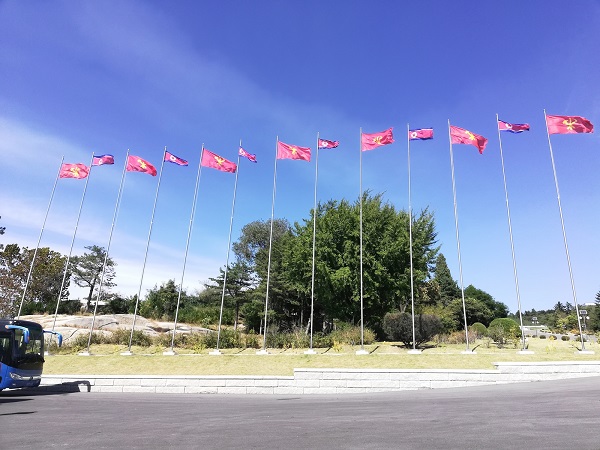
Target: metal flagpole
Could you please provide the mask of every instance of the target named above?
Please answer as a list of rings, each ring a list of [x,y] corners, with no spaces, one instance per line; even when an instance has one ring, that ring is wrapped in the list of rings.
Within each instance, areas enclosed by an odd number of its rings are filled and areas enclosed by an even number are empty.
[[[465,329],[466,349],[463,353],[476,353],[470,349],[469,346],[468,331],[466,309],[462,269],[461,253],[460,248],[459,230],[456,195],[454,165],[451,134],[450,129],[450,121],[448,118],[449,142],[452,179],[455,221],[457,244],[457,249],[459,268],[461,293],[463,309],[464,323]]]
[[[233,196],[229,230],[226,263],[224,275],[223,284],[218,330],[217,345],[215,351],[210,352],[211,355],[220,355],[221,353],[219,349],[221,329],[225,295],[230,251],[231,247],[231,243],[232,227],[234,215],[237,187],[239,171],[240,161],[240,155],[238,150],[238,155],[236,173]],[[240,138],[240,149],[242,146],[242,141]]]
[[[94,152],[92,152],[92,155],[87,176],[86,179],[80,204],[77,217],[69,252],[67,258],[59,291],[53,320],[52,331],[54,331],[59,307],[61,299],[62,293],[65,283],[69,267],[69,264],[76,236],[79,222],[85,197],[89,180],[91,176],[91,172],[94,156]],[[51,340],[53,335],[52,334],[50,338]]]
[[[129,148],[126,153],[124,165],[116,202],[107,246],[105,254],[98,292],[97,291],[92,321],[89,334],[87,347],[86,351],[79,354],[82,356],[89,356],[90,349],[93,330],[97,313],[98,304],[100,299],[102,290],[105,273],[114,229],[118,215],[119,208],[124,184],[129,154]]]
[[[413,334],[413,349],[408,352],[416,355],[422,352],[416,349],[415,315],[414,298],[413,262],[412,230],[412,220],[411,197],[411,192],[410,149],[410,128],[407,122],[407,136],[408,174],[408,203],[409,225],[409,242],[410,264],[410,277],[411,299],[412,332]]]
[[[182,273],[181,280],[178,291],[178,296],[175,315],[170,351],[163,352],[163,355],[174,355],[174,342],[180,305],[181,295],[184,278],[186,267],[187,259],[192,232],[197,202],[198,192],[201,174],[202,162],[202,158],[204,150],[204,142],[202,146],[195,187],[188,229]]]
[[[360,154],[359,161],[359,170],[360,174],[359,179],[359,188],[360,192],[359,199],[359,243],[360,265],[360,321],[361,325],[360,329],[361,337],[361,349],[355,352],[357,355],[364,354],[368,354],[368,352],[364,350],[364,319],[363,296],[363,213],[362,209],[363,205],[362,171],[362,126],[360,129],[360,139],[359,150]]]
[[[523,326],[522,311],[518,281],[516,261],[513,238],[511,218],[509,204],[509,199],[507,189],[507,185],[505,173],[505,168],[503,154],[503,149],[500,128],[498,127],[498,135],[501,161],[503,178],[507,212],[508,225],[510,238],[511,250],[513,265],[513,270],[515,281],[516,294],[519,314],[522,342],[521,350],[517,353],[523,353],[530,354],[535,352],[526,350],[526,344],[524,330]],[[496,114],[497,124],[498,126],[499,121],[498,113]]]
[[[165,146],[160,170],[154,202],[151,217],[144,259],[142,271],[139,288],[134,311],[134,315],[130,338],[129,342],[128,351],[120,354],[126,356],[131,355],[132,342],[140,299],[146,263],[153,224],[155,212],[159,191],[165,159],[166,151],[166,146]]]
[[[579,353],[593,353],[593,351],[586,351],[585,346],[585,341],[583,335],[582,328],[577,299],[575,286],[569,253],[566,233],[560,197],[558,182],[550,136],[548,128],[546,112],[544,108],[544,113],[551,159],[552,166],[556,190],[562,229],[564,245],[569,272],[574,304],[576,311],[578,323],[580,338],[582,347]]]
[[[303,353],[308,354],[313,354],[317,353],[313,349],[313,333],[314,311],[314,299],[315,277],[315,265],[316,243],[316,232],[317,210],[317,195],[318,173],[318,164],[319,148],[320,134],[318,131],[317,136],[316,163],[315,168],[314,206],[313,211],[313,229],[312,252],[312,267],[311,290],[311,303],[310,326],[310,345],[309,349]]]
[[[274,169],[273,189],[272,200],[271,222],[270,226],[269,249],[268,257],[267,280],[266,292],[264,325],[263,348],[255,353],[259,354],[269,354],[266,350],[267,321],[268,309],[269,290],[270,276],[271,259],[272,241],[273,230],[274,214],[274,208],[276,193],[276,179],[278,142],[278,135],[276,141],[276,149]]]
[[[64,156],[62,156],[60,165],[55,180],[51,193],[50,199],[48,204],[39,237],[36,246],[27,277],[20,304],[16,318],[18,320],[20,316],[27,290],[32,274],[37,254],[44,230],[45,226],[47,220],[57,184],[60,174],[64,160]]]

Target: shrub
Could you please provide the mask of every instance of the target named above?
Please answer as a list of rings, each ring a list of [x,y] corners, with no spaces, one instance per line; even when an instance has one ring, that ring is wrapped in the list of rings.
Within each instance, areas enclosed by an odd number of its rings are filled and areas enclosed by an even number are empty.
[[[361,334],[359,326],[350,325],[348,326],[340,327],[331,333],[330,336],[332,343],[332,347],[336,344],[359,345],[361,342]],[[368,328],[364,328],[363,333],[363,338],[364,344],[372,344],[375,340],[375,335],[373,331]]]
[[[494,326],[501,326],[503,329],[508,339],[512,339],[517,338],[521,336],[521,331],[519,326],[517,322],[512,319],[508,318],[495,318],[490,324],[488,329]]]
[[[487,328],[483,323],[477,322],[475,323],[469,327],[469,331],[471,331],[475,333],[477,338],[481,338],[487,336]]]
[[[219,322],[220,310],[220,306],[194,306],[190,307],[185,307],[180,310],[179,315],[179,321],[187,323],[200,325],[203,327],[207,327],[211,325],[217,326]],[[233,324],[234,318],[234,312],[230,309],[223,309],[222,325],[229,325]]]
[[[570,339],[571,338],[567,335],[562,335],[561,338],[562,341],[569,341]]]
[[[389,339],[402,342],[405,346],[410,347],[413,343],[412,315],[407,313],[394,312],[385,314],[383,322],[383,328]],[[436,315],[420,314],[415,317],[415,330],[414,334],[415,340],[415,345],[420,345],[431,340],[437,334],[441,332],[443,327],[440,319]]]
[[[203,342],[207,348],[217,348],[217,340],[219,340],[219,348],[243,348],[243,341],[241,333],[228,329],[221,329],[220,338],[218,332],[214,332],[204,335]]]
[[[546,339],[547,338],[546,335],[539,335],[539,339]]]

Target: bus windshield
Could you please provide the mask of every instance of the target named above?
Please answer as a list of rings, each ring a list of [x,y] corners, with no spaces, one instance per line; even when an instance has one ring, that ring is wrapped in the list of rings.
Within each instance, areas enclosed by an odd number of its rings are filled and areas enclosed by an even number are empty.
[[[28,358],[34,355],[41,356],[43,352],[43,330],[31,329],[29,331],[29,342],[25,344],[24,334],[23,330],[15,329],[15,339],[13,351],[13,360],[17,361]]]

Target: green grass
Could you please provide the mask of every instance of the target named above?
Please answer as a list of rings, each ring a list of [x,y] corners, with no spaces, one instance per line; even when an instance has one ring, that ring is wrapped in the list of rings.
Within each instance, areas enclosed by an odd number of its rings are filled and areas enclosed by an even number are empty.
[[[400,369],[494,369],[493,363],[505,361],[540,362],[545,361],[598,360],[600,356],[600,344],[588,342],[585,349],[596,351],[595,355],[577,355],[573,353],[579,348],[580,343],[529,338],[529,349],[536,353],[529,355],[519,355],[516,348],[497,349],[495,345],[486,346],[485,342],[479,340],[470,346],[477,354],[463,355],[464,345],[444,345],[426,349],[419,355],[408,354],[407,349],[393,343],[381,343],[365,346],[370,355],[355,355],[359,348],[350,346],[326,349],[316,349],[317,355],[303,355],[304,349],[268,349],[270,355],[256,355],[255,349],[224,349],[221,356],[208,355],[208,349],[194,355],[181,349],[176,356],[162,356],[163,348],[132,348],[133,356],[121,356],[120,352],[127,350],[126,346],[104,345],[93,345],[90,350],[91,356],[63,353],[46,357],[44,374],[117,375],[264,375],[291,376],[294,368],[341,368]]]

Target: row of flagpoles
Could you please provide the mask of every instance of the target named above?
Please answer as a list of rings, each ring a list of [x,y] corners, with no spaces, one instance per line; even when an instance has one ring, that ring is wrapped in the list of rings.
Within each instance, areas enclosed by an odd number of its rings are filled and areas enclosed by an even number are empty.
[[[240,141],[237,163],[228,160],[202,147],[190,217],[170,350],[164,354],[173,354],[174,340],[190,241],[192,233],[202,166],[236,174],[234,187],[218,329],[217,346],[210,354],[221,354],[219,350],[225,291],[231,246],[231,238],[240,161],[241,156],[256,163],[256,155],[247,152]],[[33,269],[37,253],[56,187],[59,178],[86,179],[70,249],[68,254],[56,308],[52,330],[54,331],[61,294],[63,290],[83,204],[92,167],[114,164],[114,156],[108,154],[96,156],[92,154],[90,165],[65,163],[63,158],[52,190],[50,199],[24,288],[17,316],[19,318]],[[573,300],[577,315],[582,348],[585,352],[585,341],[582,331],[573,275],[570,260],[550,135],[555,134],[593,133],[593,124],[581,116],[558,116],[548,115],[544,111],[548,141],[556,188],[566,256],[569,269]],[[475,146],[482,155],[488,142],[487,138],[465,129],[454,126],[448,120],[448,127],[458,261],[466,344],[465,353],[473,353],[469,345],[469,341],[462,269],[452,144],[466,144]],[[266,344],[272,244],[278,160],[287,159],[311,161],[311,149],[284,143],[277,136],[274,169],[273,186],[264,318],[263,344],[259,354],[267,353]],[[359,180],[360,218],[359,246],[360,250],[360,311],[361,347],[357,354],[367,354],[364,348],[363,283],[362,153],[394,142],[393,132],[390,128],[380,133],[364,133],[360,129],[360,176]],[[118,214],[126,173],[134,171],[156,176],[158,171],[151,163],[138,156],[131,155],[127,151],[112,222],[89,334],[87,354],[89,350],[114,229]],[[529,124],[513,124],[501,120],[496,116],[510,238],[517,303],[522,333],[521,352],[526,352],[526,343],[523,328],[521,302],[520,298],[502,146],[501,131],[519,133],[530,130]],[[412,316],[413,348],[410,352],[419,353],[415,345],[415,321],[412,240],[411,182],[410,175],[410,141],[433,139],[433,128],[411,129],[407,123],[408,188],[411,312]],[[323,139],[317,133],[317,147],[315,169],[313,224],[310,335],[310,347],[305,353],[314,353],[313,344],[316,221],[318,173],[318,150],[337,148],[340,142]],[[167,151],[165,147],[158,177],[157,187],[152,212],[139,288],[136,301],[128,351],[122,354],[130,354],[143,281],[146,262],[164,163],[169,162],[179,166],[187,166],[188,162]]]

